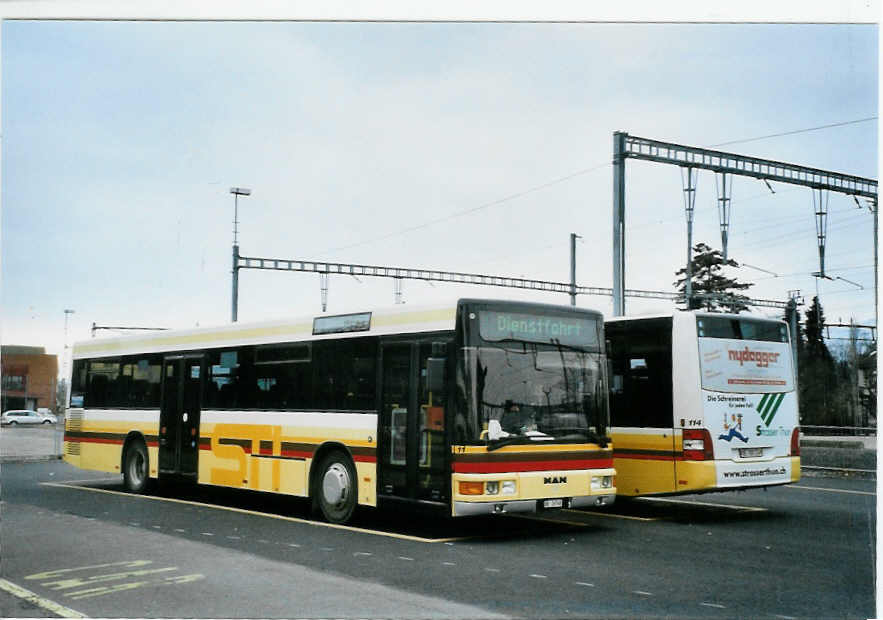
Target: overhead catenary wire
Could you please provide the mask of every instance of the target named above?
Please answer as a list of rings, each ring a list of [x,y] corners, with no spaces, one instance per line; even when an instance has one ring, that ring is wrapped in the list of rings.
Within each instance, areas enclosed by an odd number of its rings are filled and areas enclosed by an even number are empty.
[[[610,163],[605,163],[583,169],[545,183],[503,197],[468,209],[452,213],[446,216],[401,229],[376,237],[351,244],[330,249],[319,253],[320,255],[332,253],[374,243],[419,230],[497,206],[583,175],[613,165]]]
[[[591,167],[574,172],[550,181],[471,208],[449,214],[449,215],[395,231],[373,238],[319,252],[319,256],[374,243],[419,230],[490,208],[567,181],[577,177],[612,165],[609,161]],[[875,120],[877,116],[863,118],[789,131],[776,134],[772,134],[708,145],[714,147],[743,143],[843,126]]]
[[[706,148],[725,146],[750,142],[773,138],[786,136],[832,128],[840,127],[879,119],[876,115],[864,118],[857,119],[795,130],[773,134],[744,139],[730,141],[709,145]]]

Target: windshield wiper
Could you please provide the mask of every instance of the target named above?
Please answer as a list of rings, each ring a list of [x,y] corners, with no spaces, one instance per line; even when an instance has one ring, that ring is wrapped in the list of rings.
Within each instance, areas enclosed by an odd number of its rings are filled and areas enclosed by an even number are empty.
[[[529,437],[518,435],[502,438],[495,440],[488,440],[487,445],[487,450],[488,452],[496,450],[505,446],[525,442],[522,440],[529,440]]]
[[[593,350],[587,347],[580,347],[561,343],[559,339],[554,338],[550,340],[550,344],[556,347],[559,351],[566,350],[574,352],[586,354],[591,353],[597,353],[598,351]]]

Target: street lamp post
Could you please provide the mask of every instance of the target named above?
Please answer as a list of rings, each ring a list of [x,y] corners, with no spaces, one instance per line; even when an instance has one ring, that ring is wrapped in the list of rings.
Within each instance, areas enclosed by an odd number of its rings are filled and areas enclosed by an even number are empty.
[[[68,341],[68,327],[70,315],[76,312],[72,309],[64,309],[65,318],[64,331],[64,343],[62,365],[62,376],[64,384],[64,400],[61,406],[61,412],[65,413],[67,405],[70,401],[70,384],[68,366],[70,355]],[[55,397],[57,402],[57,394]]]
[[[239,268],[238,261],[239,257],[238,234],[238,196],[250,196],[251,190],[246,188],[232,187],[229,192],[234,195],[234,221],[232,255],[232,301],[231,318],[232,322],[236,322],[238,313],[238,276]]]

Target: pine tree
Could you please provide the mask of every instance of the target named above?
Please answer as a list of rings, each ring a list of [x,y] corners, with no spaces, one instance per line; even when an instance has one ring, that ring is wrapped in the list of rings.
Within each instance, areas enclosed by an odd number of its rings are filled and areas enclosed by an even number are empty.
[[[734,292],[749,289],[753,284],[739,282],[735,279],[724,276],[722,272],[725,266],[739,267],[738,262],[733,259],[724,259],[720,251],[700,242],[693,247],[693,257],[691,261],[692,279],[692,296],[685,306],[689,309],[705,309],[709,311],[723,311],[738,313],[748,309],[748,297]],[[680,294],[686,295],[687,268],[682,268],[674,274],[680,278],[673,283]]]
[[[807,356],[811,359],[830,361],[834,360],[823,339],[824,323],[825,323],[824,312],[819,300],[818,296],[814,296],[810,309],[806,313],[806,324],[805,328],[806,340],[806,350]]]
[[[838,386],[844,383],[837,376],[842,373],[835,361],[824,340],[824,312],[817,295],[806,313],[805,331],[806,341],[803,349],[803,353],[798,362],[798,384],[801,413],[801,423],[807,425],[838,425],[843,423],[845,403],[842,391]]]

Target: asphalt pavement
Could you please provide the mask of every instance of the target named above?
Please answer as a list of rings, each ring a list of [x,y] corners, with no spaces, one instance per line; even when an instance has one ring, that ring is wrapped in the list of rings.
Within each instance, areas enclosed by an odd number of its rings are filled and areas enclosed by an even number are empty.
[[[561,618],[568,617],[829,618],[866,618],[874,616],[875,485],[874,481],[808,479],[795,485],[742,492],[623,502],[600,511],[556,511],[529,518],[512,516],[430,521],[406,512],[360,511],[351,526],[338,527],[310,520],[308,502],[287,497],[211,487],[161,488],[144,497],[124,492],[119,476],[79,470],[57,461],[3,465],[3,579],[63,606],[64,611],[99,617],[206,617]],[[27,615],[13,597],[0,597],[0,615]]]

